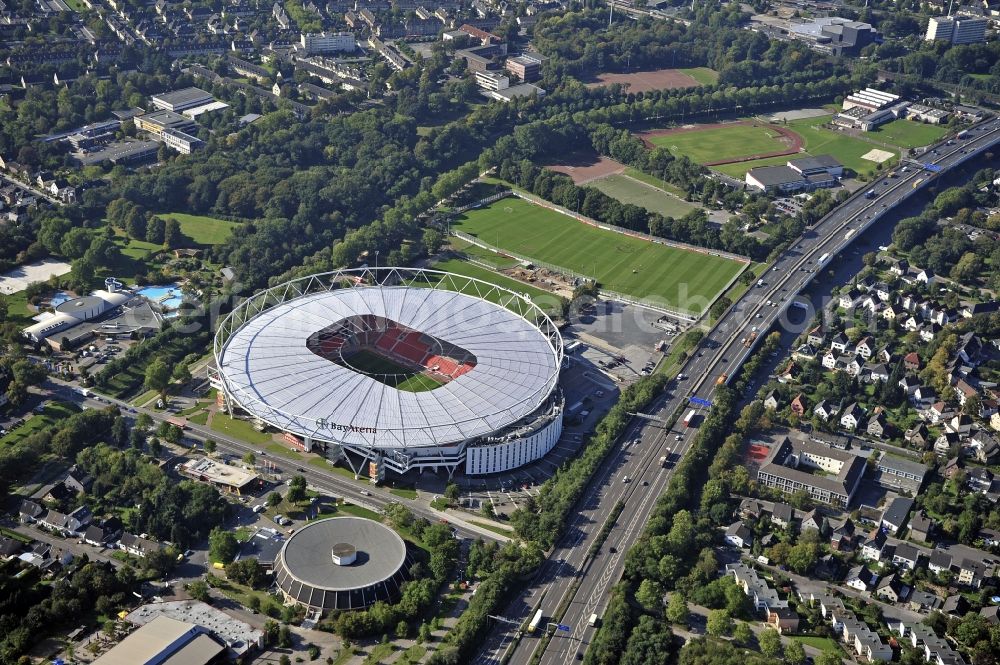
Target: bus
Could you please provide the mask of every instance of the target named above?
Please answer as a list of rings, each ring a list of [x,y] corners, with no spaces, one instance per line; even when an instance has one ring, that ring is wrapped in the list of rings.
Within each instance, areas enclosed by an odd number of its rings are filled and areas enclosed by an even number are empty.
[[[692,409],[688,413],[684,418],[683,423],[685,427],[691,427],[695,419],[696,415],[696,411]]]
[[[543,611],[539,608],[534,615],[527,628],[528,634],[534,634],[542,623],[543,615]]]

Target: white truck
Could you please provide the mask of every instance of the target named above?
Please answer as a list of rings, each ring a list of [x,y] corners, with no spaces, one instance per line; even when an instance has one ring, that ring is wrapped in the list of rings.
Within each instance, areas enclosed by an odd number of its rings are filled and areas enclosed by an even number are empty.
[[[597,613],[592,613],[588,621],[589,626],[594,627],[598,625],[599,621],[599,617]]]

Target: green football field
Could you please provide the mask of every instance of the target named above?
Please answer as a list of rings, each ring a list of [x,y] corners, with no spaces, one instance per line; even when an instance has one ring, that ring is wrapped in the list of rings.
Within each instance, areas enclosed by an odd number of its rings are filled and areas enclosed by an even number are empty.
[[[877,136],[877,132],[872,134],[872,142],[854,137],[846,133],[821,126],[833,117],[828,115],[789,121],[786,126],[803,138],[805,152],[798,157],[816,156],[830,154],[846,167],[859,174],[866,174],[875,172],[876,162],[864,159],[863,155],[874,149],[884,150],[898,156],[898,151],[884,145],[883,141],[894,143],[887,138]],[[764,166],[783,165],[795,156],[788,156],[749,161],[712,167],[713,170],[741,179],[749,169]]]
[[[432,390],[443,383],[425,374],[415,371],[373,352],[366,350],[360,350],[353,353],[346,359],[351,367],[383,383],[401,390],[412,392],[420,392]]]
[[[904,148],[910,148],[926,146],[939,140],[949,131],[947,127],[920,123],[912,120],[898,119],[881,126],[869,135],[875,140],[882,141]]]
[[[667,148],[677,156],[686,155],[695,162],[702,163],[774,152],[787,149],[787,145],[779,140],[780,134],[767,126],[733,125],[733,126],[647,137],[654,146]]]
[[[518,198],[505,198],[486,207],[468,211],[452,223],[452,228],[480,238],[484,242],[544,263],[552,264],[595,279],[605,288],[635,297],[658,299],[666,306],[700,313],[744,266],[740,262],[700,252],[671,247],[588,225],[565,215]]]
[[[696,207],[680,199],[670,195],[656,187],[639,181],[624,174],[614,174],[603,178],[588,182],[585,186],[591,186],[624,203],[630,203],[644,208],[649,211],[676,218],[682,217]]]

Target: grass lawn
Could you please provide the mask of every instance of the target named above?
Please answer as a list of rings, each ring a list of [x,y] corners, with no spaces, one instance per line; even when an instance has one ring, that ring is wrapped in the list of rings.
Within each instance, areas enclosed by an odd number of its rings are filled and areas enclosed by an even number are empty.
[[[742,267],[739,262],[703,253],[675,248],[587,225],[568,216],[517,198],[505,198],[487,207],[466,212],[452,224],[456,228],[496,246],[594,278],[605,288],[640,298],[653,297],[672,307],[700,312]],[[703,302],[691,304],[680,301],[681,285],[686,285],[690,298],[704,298]]]
[[[947,133],[948,129],[943,126],[926,124],[904,119],[898,119],[881,126],[871,133],[873,139],[884,141],[902,148],[913,148],[928,145],[937,141]]]
[[[469,257],[482,261],[499,269],[504,269],[511,268],[519,264],[518,260],[514,258],[504,256],[490,250],[485,249],[456,237],[451,237],[450,242],[451,246],[457,251]]]
[[[75,405],[61,402],[52,402],[45,407],[42,413],[34,413],[31,418],[27,418],[22,426],[12,431],[0,438],[0,445],[17,443],[32,433],[47,427],[79,411]]]
[[[513,531],[509,529],[500,526],[493,523],[485,522],[477,520],[467,520],[471,523],[479,527],[501,535],[509,537],[513,535]]]
[[[819,650],[824,651],[835,652],[839,651],[839,647],[831,638],[802,635],[788,635],[789,639],[800,642],[805,645],[811,646]]]
[[[25,327],[34,323],[31,318],[37,314],[37,312],[29,308],[26,291],[22,290],[8,295],[6,294],[0,295],[0,298],[7,304],[8,310],[6,322],[13,323],[21,327]]]
[[[179,223],[182,234],[200,245],[214,245],[221,244],[227,240],[239,223],[212,217],[175,212],[159,214],[158,216],[164,219],[174,219]]]
[[[382,517],[379,513],[356,505],[345,502],[338,504],[338,510],[353,516],[365,518],[377,521],[381,521]]]
[[[215,414],[212,419],[211,428],[215,431],[257,445],[265,445],[271,442],[272,436],[269,434],[257,431],[252,424],[246,421],[233,419],[221,412]]]
[[[665,216],[680,218],[695,208],[694,205],[666,193],[657,187],[632,178],[624,174],[614,174],[604,178],[588,182],[586,186],[592,186],[611,197],[625,203],[630,203]]]
[[[195,424],[203,426],[207,425],[209,415],[209,411],[201,411],[201,412],[193,414],[187,418],[189,421]]]
[[[86,7],[81,0],[65,0],[66,4],[75,12],[83,12],[88,11],[87,5]]]
[[[673,195],[679,198],[683,199],[686,194],[685,191],[673,184],[645,173],[633,167],[626,167],[624,174],[634,179],[644,182]]]
[[[395,647],[390,643],[378,644],[374,646],[369,654],[364,661],[364,665],[376,665],[385,661],[395,652]]]
[[[392,488],[388,491],[394,495],[403,498],[414,500],[417,498],[417,490],[410,488]]]
[[[398,665],[415,665],[421,661],[427,651],[426,647],[416,644],[408,648],[395,662]]]
[[[677,70],[693,78],[702,85],[710,85],[714,84],[718,81],[719,73],[712,69],[707,67],[697,67],[693,68],[682,68]]]
[[[779,134],[775,130],[764,126],[735,125],[699,131],[648,137],[655,146],[668,148],[675,155],[686,155],[696,162],[703,163],[729,158],[735,158],[782,150],[786,148],[785,144],[778,140]]]
[[[528,294],[532,301],[550,316],[557,315],[561,312],[561,301],[559,297],[544,290],[508,277],[504,275],[460,259],[450,259],[435,263],[431,268],[481,280],[515,292]],[[487,298],[493,302],[497,301],[497,297],[491,296]]]

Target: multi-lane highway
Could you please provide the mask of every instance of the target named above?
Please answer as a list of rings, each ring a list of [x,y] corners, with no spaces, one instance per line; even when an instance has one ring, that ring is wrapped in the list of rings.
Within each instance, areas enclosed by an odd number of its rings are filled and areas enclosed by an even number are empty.
[[[658,460],[668,449],[682,456],[690,446],[693,432],[679,423],[666,432],[658,422],[635,420],[619,449],[607,459],[593,479],[565,535],[530,586],[501,612],[505,618],[523,623],[536,608],[541,608],[548,622],[559,607],[567,607],[558,622],[570,629],[556,631],[539,659],[543,663],[572,663],[588,646],[594,630],[587,621],[592,613],[603,614],[608,591],[622,574],[625,553],[639,535],[656,501],[669,481],[671,470],[659,468]],[[939,176],[931,171],[909,163],[905,171],[896,168],[896,177],[884,176],[861,190],[816,224],[778,258],[762,280],[763,284],[752,288],[719,319],[680,372],[687,377],[660,398],[650,410],[664,421],[685,404],[690,395],[711,401],[719,376],[733,377],[766,331],[785,315],[794,298],[815,276],[819,259],[829,253],[824,265],[870,225],[876,223],[889,211]],[[933,164],[935,171],[948,171],[1000,142],[1000,120],[991,120],[971,129],[964,140],[932,146],[921,158],[921,162]],[[498,622],[475,661],[479,664],[498,663],[508,651],[511,665],[526,665],[544,644],[537,636],[516,639],[517,625]],[[617,503],[624,500],[626,504],[605,544],[592,560],[587,559],[588,550]],[[749,349],[741,341],[758,333]]]

